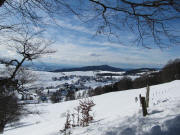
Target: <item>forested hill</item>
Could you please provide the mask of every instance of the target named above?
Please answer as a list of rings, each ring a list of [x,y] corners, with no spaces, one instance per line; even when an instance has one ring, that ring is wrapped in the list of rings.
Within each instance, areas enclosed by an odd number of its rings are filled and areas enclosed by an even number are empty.
[[[51,72],[65,72],[80,71],[94,71],[98,70],[105,71],[120,72],[125,70],[123,69],[114,67],[106,65],[102,65],[98,66],[88,66],[76,68],[62,69],[58,69]]]

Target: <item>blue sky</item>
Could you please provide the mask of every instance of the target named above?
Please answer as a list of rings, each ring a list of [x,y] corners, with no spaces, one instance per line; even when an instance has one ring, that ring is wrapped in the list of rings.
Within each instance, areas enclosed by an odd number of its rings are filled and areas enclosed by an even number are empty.
[[[37,62],[49,63],[53,63],[58,65],[68,66],[75,66],[75,67],[79,66],[100,65],[105,64],[117,67],[124,68],[129,68],[150,67],[161,67],[169,61],[180,57],[180,46],[174,46],[161,50],[160,48],[156,47],[152,49],[147,49],[140,46],[136,46],[136,45],[129,41],[133,39],[134,35],[128,31],[125,30],[120,32],[120,37],[121,43],[109,42],[106,36],[100,35],[96,35],[96,29],[92,26],[97,25],[93,23],[87,24],[79,21],[77,17],[72,15],[72,16],[57,18],[53,21],[47,18],[43,20],[46,25],[39,27],[33,27],[33,30],[36,31],[46,28],[48,30],[44,32],[44,38],[55,41],[55,43],[50,47],[58,52],[54,53],[56,54],[49,55],[39,59]],[[7,48],[3,46],[0,46],[0,55],[4,57],[16,57],[16,54],[11,50],[7,50]],[[178,28],[180,22],[175,22],[174,26]],[[151,44],[151,42],[148,43]]]
[[[121,39],[122,43],[114,43],[107,40],[106,36],[100,35],[95,36],[96,30],[79,21],[76,17],[66,18],[57,19],[55,25],[50,22],[52,20],[44,20],[48,25],[48,30],[44,33],[44,37],[49,39],[53,39],[55,42],[52,48],[58,52],[50,56],[44,57],[39,60],[39,61],[47,63],[55,63],[59,65],[76,66],[98,65],[107,64],[113,66],[124,68],[152,67],[161,67],[165,64],[171,59],[180,58],[180,46],[174,46],[162,50],[158,47],[151,49],[147,49],[140,46],[133,45],[133,43],[127,42],[134,37],[132,34],[125,31],[121,33]],[[33,29],[38,29],[37,27]]]

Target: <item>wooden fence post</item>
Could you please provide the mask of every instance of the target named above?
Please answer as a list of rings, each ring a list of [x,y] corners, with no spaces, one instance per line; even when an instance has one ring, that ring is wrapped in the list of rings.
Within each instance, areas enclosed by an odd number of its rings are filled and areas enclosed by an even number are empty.
[[[140,106],[142,106],[141,98],[141,94],[139,94],[139,96]]]
[[[146,97],[146,106],[148,109],[149,105],[149,98],[150,88],[148,84],[147,86],[146,90],[147,88]]]
[[[143,116],[146,116],[147,114],[147,112],[146,101],[145,97],[141,97],[141,102],[142,106]]]

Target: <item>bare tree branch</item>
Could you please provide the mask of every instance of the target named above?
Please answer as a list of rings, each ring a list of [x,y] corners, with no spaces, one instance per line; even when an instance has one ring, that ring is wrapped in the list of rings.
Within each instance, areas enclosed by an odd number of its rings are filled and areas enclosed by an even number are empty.
[[[172,44],[175,45],[179,44],[180,38],[179,33],[173,32],[172,25],[173,21],[179,21],[180,17],[180,0],[141,0],[137,1],[127,0],[119,0],[115,1],[103,0],[76,0],[73,2],[70,0],[21,0],[23,1],[2,0],[0,3],[0,9],[3,8],[9,14],[16,17],[20,21],[20,25],[28,27],[34,25],[39,25],[43,24],[43,18],[48,17],[52,18],[52,19],[56,16],[62,16],[67,13],[71,13],[77,16],[81,21],[89,23],[93,23],[95,28],[97,29],[97,34],[102,34],[106,35],[109,39],[113,37],[121,41],[122,32],[131,30],[131,31],[137,39],[136,41],[141,41],[141,45],[145,47],[148,41],[152,41],[159,47],[163,47],[168,46]],[[11,29],[11,25],[9,25],[1,27],[1,22],[0,25],[0,29]],[[171,39],[176,38],[174,41]],[[151,47],[151,45],[148,46]]]

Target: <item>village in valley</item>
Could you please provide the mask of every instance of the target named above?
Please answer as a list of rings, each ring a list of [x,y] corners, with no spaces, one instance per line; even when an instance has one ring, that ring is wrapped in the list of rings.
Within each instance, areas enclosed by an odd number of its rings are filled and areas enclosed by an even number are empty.
[[[50,102],[50,98],[55,94],[58,101],[66,101],[70,100],[79,99],[86,97],[89,97],[88,92],[97,87],[115,83],[119,81],[123,76],[121,75],[125,72],[119,72],[118,76],[103,76],[100,74],[98,74],[102,71],[90,71],[86,72],[85,71],[83,76],[81,72],[74,74],[69,72],[66,76],[66,73],[52,73],[56,75],[55,76],[51,76],[47,78],[47,76],[43,76],[33,85],[29,88],[27,86],[26,91],[28,91],[24,93],[21,98],[20,97],[22,103],[28,103],[32,104],[42,102]],[[48,82],[46,84],[42,85],[41,85],[45,78],[46,78]],[[49,72],[38,71],[41,73],[50,74],[50,72],[48,73]]]

